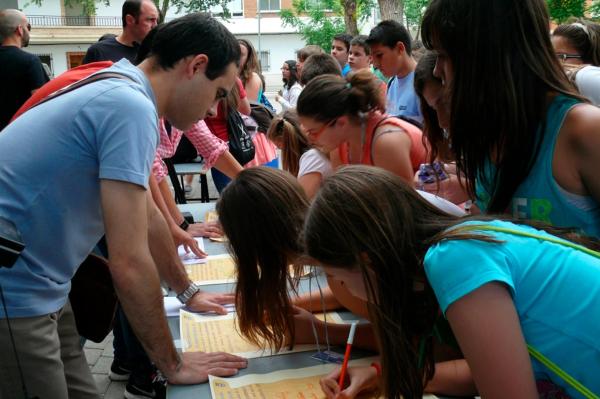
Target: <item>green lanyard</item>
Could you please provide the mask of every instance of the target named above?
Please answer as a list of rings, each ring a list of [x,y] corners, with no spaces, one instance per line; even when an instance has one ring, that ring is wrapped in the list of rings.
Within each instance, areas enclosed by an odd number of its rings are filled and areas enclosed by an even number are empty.
[[[467,230],[484,230],[500,232],[515,235],[527,237],[550,242],[568,247],[583,252],[596,258],[600,259],[600,253],[592,250],[581,245],[566,241],[553,237],[547,237],[536,234],[501,227],[485,225],[469,225],[460,228]],[[549,359],[529,344],[527,346],[529,354],[561,378],[572,387],[580,393],[587,399],[600,399],[600,397],[594,393]]]

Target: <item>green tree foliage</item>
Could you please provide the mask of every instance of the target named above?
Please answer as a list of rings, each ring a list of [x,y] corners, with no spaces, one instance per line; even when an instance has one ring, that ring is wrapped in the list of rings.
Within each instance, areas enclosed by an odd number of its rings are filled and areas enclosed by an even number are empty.
[[[344,18],[352,24],[364,21],[369,15],[373,8],[373,4],[372,0],[357,0],[352,3],[347,0],[294,0],[292,4],[292,9],[283,9],[280,14],[284,26],[291,26],[297,29],[300,34],[307,44],[320,45],[326,52],[330,51],[333,37],[338,33],[347,32],[354,35],[358,30],[356,26],[349,26],[344,22]]]
[[[553,21],[559,24],[565,22],[571,17],[583,17],[586,11],[586,7],[585,0],[546,0],[548,5],[550,16]]]
[[[419,37],[421,21],[425,10],[431,0],[404,0],[404,11],[406,22],[406,26],[412,31],[416,31],[415,40]]]
[[[287,9],[281,10],[280,15],[282,19],[283,26],[291,26],[296,28],[306,43],[320,46],[328,53],[331,49],[332,38],[337,34],[345,31],[345,25],[342,16],[343,10],[338,0],[319,0],[316,2],[309,0],[294,0],[292,4],[292,9]],[[332,18],[327,14],[333,14]]]

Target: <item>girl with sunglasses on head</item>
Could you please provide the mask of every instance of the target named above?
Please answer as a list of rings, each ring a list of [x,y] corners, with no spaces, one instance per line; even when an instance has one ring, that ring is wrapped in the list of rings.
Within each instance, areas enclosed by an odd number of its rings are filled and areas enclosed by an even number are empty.
[[[385,104],[381,97],[378,79],[368,69],[348,74],[346,78],[333,75],[324,75],[315,78],[308,83],[300,95],[297,106],[298,115],[310,142],[325,153],[329,153],[333,168],[345,164],[362,164],[378,166],[397,174],[410,182],[414,174],[426,157],[426,149],[423,143],[420,129],[408,122],[385,114]]]
[[[595,398],[588,393],[600,394],[600,345],[597,338],[600,333],[600,254],[587,248],[600,248],[600,243],[567,230],[555,228],[543,223],[513,222],[485,217],[458,218],[433,207],[397,176],[381,169],[362,166],[345,167],[328,178],[310,206],[305,221],[303,236],[306,254],[321,265],[330,279],[343,280],[352,294],[368,302],[369,312],[381,349],[381,365],[348,369],[349,384],[341,393],[338,386],[339,368],[320,382],[328,398],[353,398],[362,391],[381,387],[385,398],[421,399],[425,386],[439,366],[434,364],[434,344],[444,339],[439,328],[447,319],[468,364],[466,368],[449,370],[459,385],[462,380],[462,394],[478,394],[483,398],[539,398],[535,378],[549,379],[557,393],[564,392],[571,398]],[[570,382],[559,376],[558,369],[571,378]],[[555,366],[545,363],[549,358]]]
[[[477,198],[477,205],[483,213],[509,213],[519,218],[542,220],[561,227],[576,227],[593,236],[600,236],[600,179],[596,178],[600,165],[600,110],[590,105],[574,90],[555,55],[548,32],[549,20],[544,0],[433,0],[426,10],[422,25],[423,43],[438,53],[434,75],[442,81],[450,109],[449,141],[459,174],[464,174],[469,195]],[[430,137],[433,157],[443,140],[438,137]]]
[[[591,100],[596,105],[600,105],[600,25],[590,21],[579,19],[571,23],[560,25],[554,29],[551,40],[557,57],[562,63],[570,79],[577,87],[580,93]]]
[[[325,155],[315,148],[313,148],[302,131],[296,113],[292,110],[287,110],[280,116],[274,118],[268,131],[267,136],[282,152],[282,168],[290,173],[297,178],[309,199],[313,197],[321,185],[322,181],[331,173],[332,169],[329,159]]]

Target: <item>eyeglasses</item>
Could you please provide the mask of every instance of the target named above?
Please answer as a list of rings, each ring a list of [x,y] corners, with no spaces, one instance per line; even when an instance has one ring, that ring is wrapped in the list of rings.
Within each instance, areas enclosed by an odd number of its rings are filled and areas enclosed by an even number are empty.
[[[577,54],[560,53],[556,53],[556,57],[562,62],[564,63],[565,62],[569,59],[573,58],[574,59],[581,59],[582,57],[581,55]]]
[[[311,130],[305,130],[307,135],[308,136],[314,140],[318,140],[318,139],[326,129],[336,123],[337,119],[338,118],[336,118],[324,124],[322,127],[315,131]]]

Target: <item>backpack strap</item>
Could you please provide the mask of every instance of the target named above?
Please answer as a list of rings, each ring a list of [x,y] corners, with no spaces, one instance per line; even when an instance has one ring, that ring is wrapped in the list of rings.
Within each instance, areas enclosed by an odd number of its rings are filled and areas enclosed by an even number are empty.
[[[62,95],[70,92],[88,84],[93,83],[97,81],[112,78],[116,78],[130,81],[135,82],[133,79],[126,75],[120,73],[114,72],[99,72],[71,84],[58,90],[41,100],[30,108],[31,109]]]

